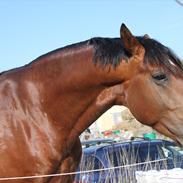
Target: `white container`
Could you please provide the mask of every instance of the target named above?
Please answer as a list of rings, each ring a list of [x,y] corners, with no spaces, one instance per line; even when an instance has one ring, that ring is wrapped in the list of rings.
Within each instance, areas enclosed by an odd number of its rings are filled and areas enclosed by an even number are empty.
[[[158,171],[154,170],[146,171],[136,171],[136,177],[137,183],[183,183],[183,169],[177,168],[170,170],[162,170]]]

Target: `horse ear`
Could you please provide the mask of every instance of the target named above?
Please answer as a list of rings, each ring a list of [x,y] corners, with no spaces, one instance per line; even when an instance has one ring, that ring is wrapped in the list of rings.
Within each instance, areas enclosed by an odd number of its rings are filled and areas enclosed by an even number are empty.
[[[125,24],[122,24],[120,30],[121,39],[123,40],[124,48],[124,49],[132,55],[137,55],[141,56],[141,54],[144,54],[144,48],[139,42],[136,37],[132,35],[132,34],[126,26]]]

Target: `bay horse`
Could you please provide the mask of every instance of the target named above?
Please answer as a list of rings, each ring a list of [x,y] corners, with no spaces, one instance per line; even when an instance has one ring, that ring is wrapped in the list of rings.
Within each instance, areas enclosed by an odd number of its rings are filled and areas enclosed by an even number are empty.
[[[87,128],[101,115],[108,109],[114,105],[121,105],[126,106],[141,123],[148,125],[152,127],[161,133],[170,137],[181,144],[183,143],[183,66],[179,58],[167,47],[155,40],[147,36],[136,37],[130,31],[123,23],[120,30],[120,38],[95,38],[79,43],[64,47],[48,53],[40,57],[28,64],[22,67],[0,73],[0,177],[11,177],[62,173],[75,171],[79,163],[82,152],[79,137],[80,134]],[[73,176],[62,176],[45,178],[6,181],[16,183],[69,183],[73,181]]]

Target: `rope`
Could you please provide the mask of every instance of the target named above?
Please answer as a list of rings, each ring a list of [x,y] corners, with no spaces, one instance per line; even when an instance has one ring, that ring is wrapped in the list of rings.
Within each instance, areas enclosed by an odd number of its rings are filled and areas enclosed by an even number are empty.
[[[72,172],[64,173],[53,174],[43,175],[26,176],[14,177],[4,178],[0,178],[0,181],[13,180],[31,179],[42,178],[54,177],[63,176],[71,175],[82,174],[83,174],[95,172],[110,170],[113,170],[123,168],[131,167],[140,165],[145,164],[158,162],[167,160],[166,158],[164,159],[157,160],[145,162],[133,164],[121,166],[113,167],[98,169],[93,170],[81,171]]]

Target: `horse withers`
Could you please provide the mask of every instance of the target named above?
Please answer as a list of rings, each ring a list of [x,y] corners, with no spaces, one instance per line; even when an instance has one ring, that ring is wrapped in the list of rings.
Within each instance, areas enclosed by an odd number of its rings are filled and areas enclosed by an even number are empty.
[[[121,38],[93,38],[86,41],[61,48],[46,54],[38,58],[25,66],[0,73],[0,178],[64,173],[75,171],[79,163],[81,155],[81,147],[79,139],[79,135],[101,115],[108,109],[114,105],[123,105],[129,108],[133,115],[142,123],[151,126],[159,132],[168,136],[183,145],[183,66],[178,58],[170,49],[158,42],[146,36],[138,37],[133,36],[126,26],[122,24],[120,32]],[[6,182],[19,183],[69,183],[73,181],[73,175],[32,179],[21,179],[9,180]]]

